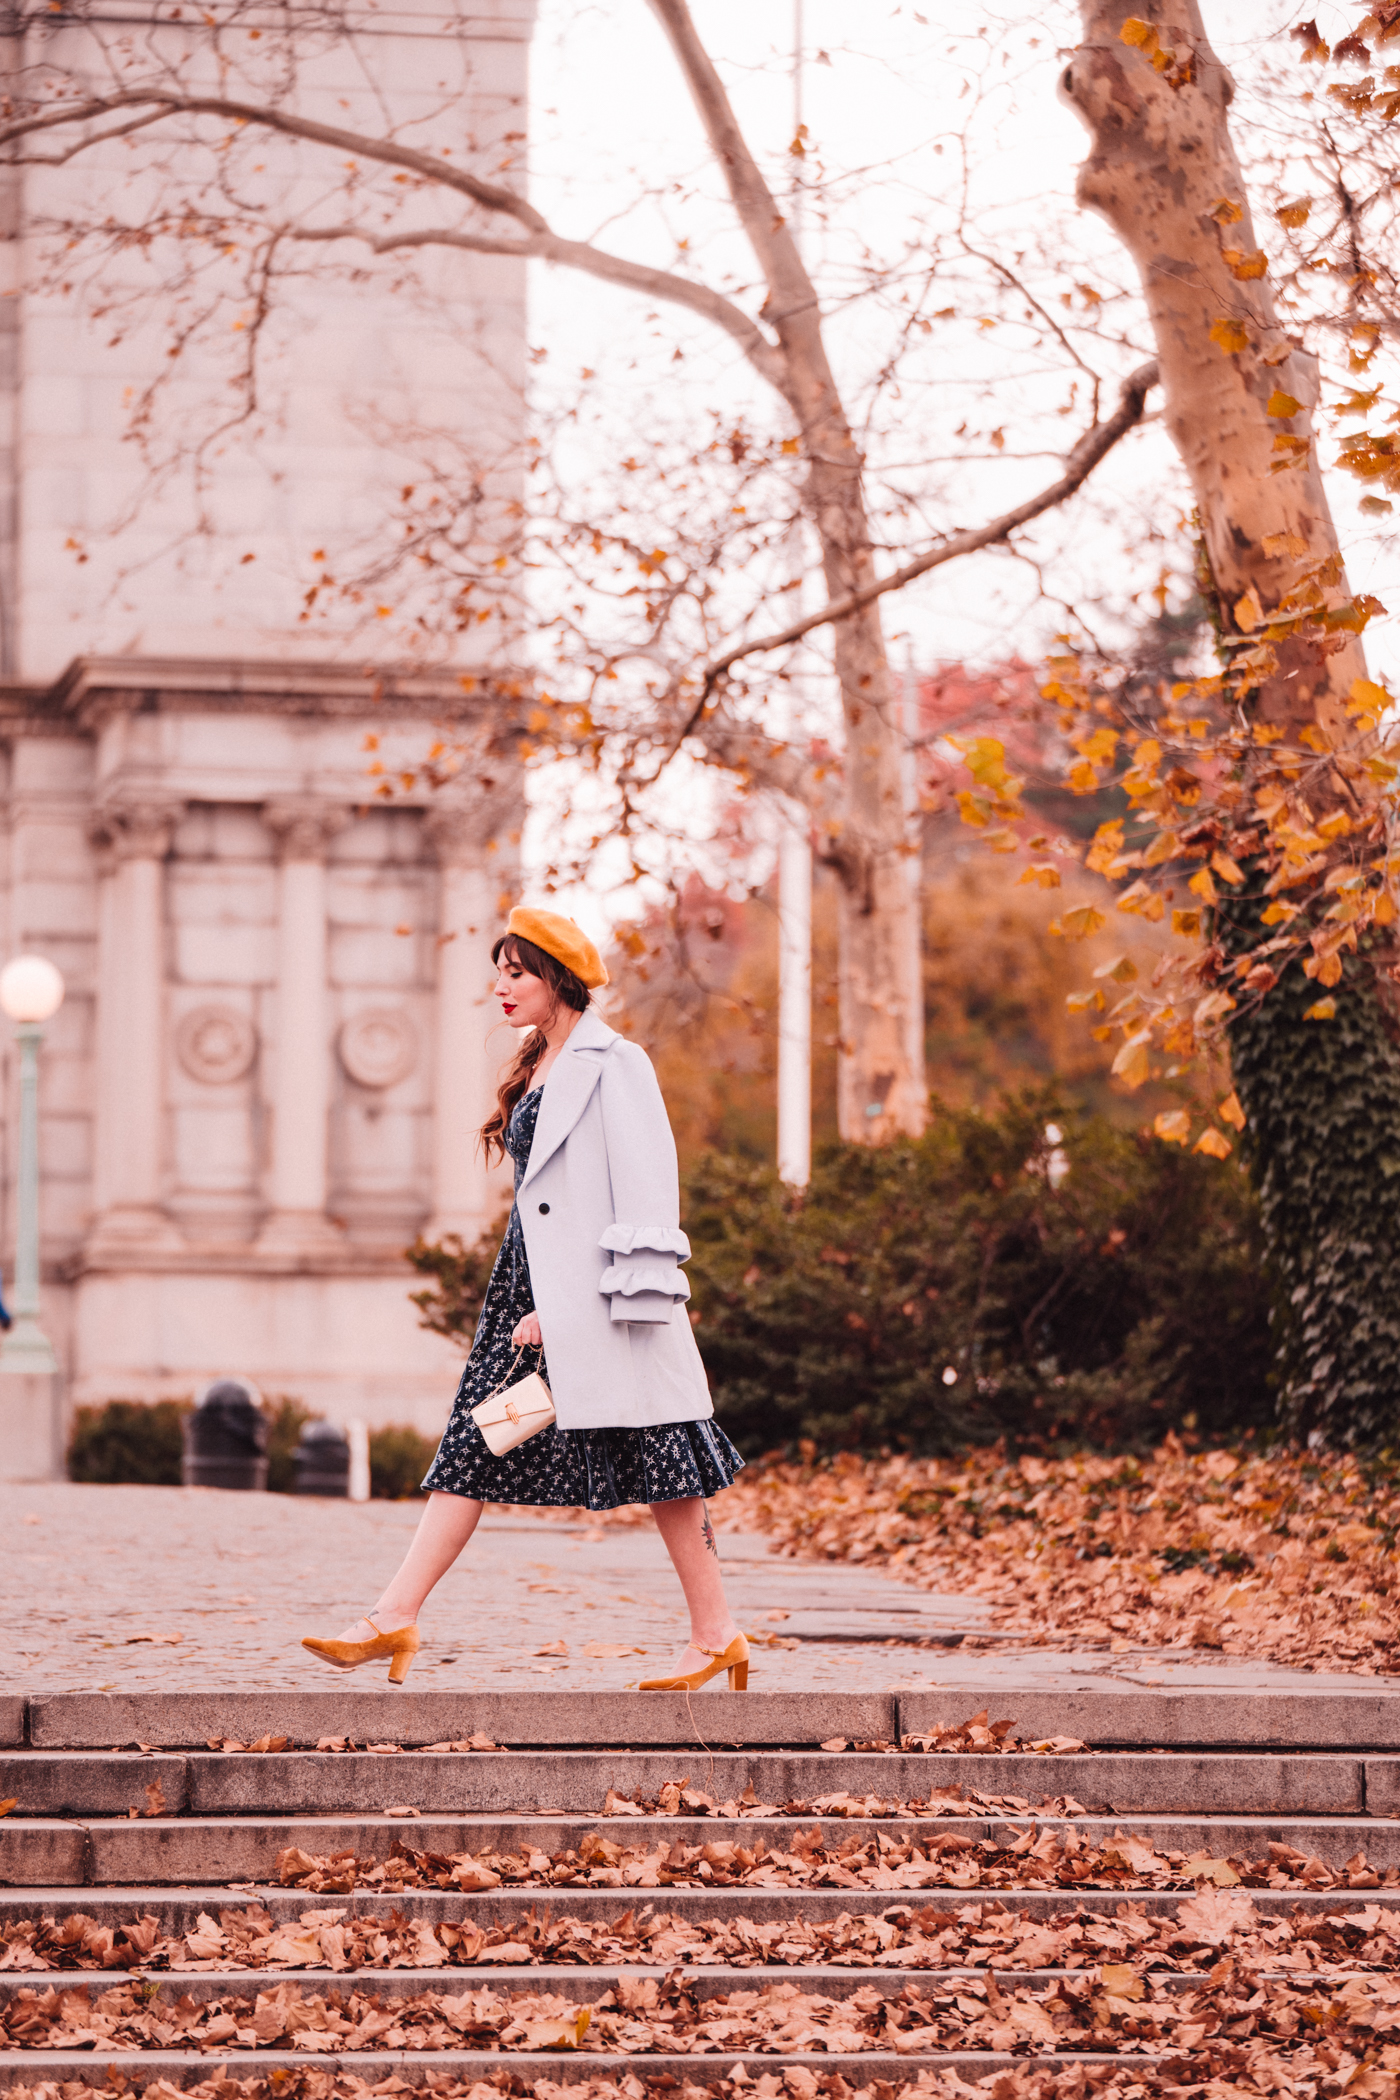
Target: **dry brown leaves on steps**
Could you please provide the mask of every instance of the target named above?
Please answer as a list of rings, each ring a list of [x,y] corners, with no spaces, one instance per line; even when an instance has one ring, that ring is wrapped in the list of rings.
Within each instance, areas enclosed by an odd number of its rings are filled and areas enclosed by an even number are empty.
[[[784,1557],[860,1563],[923,1588],[981,1600],[992,1607],[990,1626],[1050,1647],[1205,1648],[1363,1674],[1400,1667],[1400,1587],[1393,1582],[1395,1538],[1400,1525],[1400,1479],[1384,1471],[1367,1472],[1356,1458],[1299,1453],[1191,1452],[1170,1436],[1150,1458],[1009,1459],[999,1445],[952,1460],[864,1460],[846,1453],[823,1465],[753,1464],[711,1506],[719,1529],[764,1532]]]
[[[1304,2099],[1346,2091],[1362,2100],[1397,2100],[1397,2074],[1391,2070],[1355,2066],[1346,2051],[1339,2052],[1338,2069],[1329,2072],[1322,2057],[1309,2078],[1302,2078],[1299,2058],[1288,2059],[1289,2081],[1283,2078],[1271,2051],[1255,2046],[1212,2040],[1186,2056],[1152,2061],[1133,2054],[1121,2064],[1019,2065],[967,2081],[951,2069],[924,2070],[908,2080],[877,2081],[871,2089],[877,2100],[1064,2100],[1139,2100],[1160,2094],[1167,2100],[1254,2100],[1254,2096],[1283,2090]],[[532,2096],[532,2100],[644,2100],[664,2092],[667,2100],[707,2100],[717,2088],[689,2080],[647,2079],[635,2073],[560,2083],[531,2072],[510,2071],[508,2060],[487,2080],[455,2079],[450,2073],[430,2074],[424,2088],[411,2088],[397,2076],[375,2083],[313,2063],[271,2077],[241,2079],[219,2076],[178,2090],[162,2079],[144,2084],[145,2100],[362,2100],[425,2089],[436,2100],[504,2100],[504,2096]],[[791,2063],[780,2070],[736,2068],[717,2089],[732,2100],[851,2100],[854,2089],[839,2073]],[[25,2089],[36,2100],[110,2100],[114,2087],[73,2083],[45,2082]]]
[[[1195,1970],[1230,1955],[1240,1967],[1321,1976],[1336,1966],[1392,1971],[1400,1967],[1400,1910],[1350,1899],[1325,1912],[1296,1910],[1289,1916],[1261,1915],[1246,1894],[1205,1885],[1168,1915],[1148,1915],[1128,1898],[1110,1915],[1069,1906],[1047,1918],[1030,1916],[1009,1900],[970,1901],[950,1911],[895,1903],[879,1914],[813,1919],[690,1921],[645,1904],[607,1923],[530,1914],[505,1926],[357,1916],[347,1907],[309,1909],[280,1926],[260,1905],[201,1913],[192,1931],[168,1936],[149,1913],[112,1927],[84,1914],[17,1921],[4,1929],[0,1969],[18,1973],[95,1970],[191,1973],[225,1969],[320,1970],[481,1968],[496,1965],[692,1965],[817,1967],[822,1964],[919,1970],[958,1968],[1073,1969],[1128,1959],[1140,1969]]]
[[[743,1842],[718,1837],[689,1843],[681,1836],[630,1846],[599,1831],[587,1833],[577,1847],[550,1854],[538,1850],[444,1854],[417,1849],[401,1838],[387,1858],[360,1857],[350,1852],[320,1857],[290,1846],[277,1855],[280,1883],[320,1894],[424,1888],[478,1892],[502,1886],[650,1888],[674,1887],[845,1888],[869,1891],[1041,1887],[1189,1889],[1199,1886],[1320,1889],[1400,1888],[1400,1867],[1380,1875],[1359,1852],[1338,1869],[1281,1842],[1271,1842],[1264,1857],[1254,1859],[1155,1849],[1146,1839],[1118,1830],[1103,1844],[1092,1843],[1074,1824],[1045,1827],[1032,1820],[1005,1843],[957,1831],[897,1826],[827,1844],[817,1824],[772,1842],[761,1829]]]
[[[1252,2045],[1289,2079],[1332,2076],[1344,2051],[1356,2066],[1386,2050],[1400,2069],[1400,1977],[1358,1974],[1344,1979],[1262,1977],[1227,1955],[1186,1989],[1163,1989],[1161,1979],[1132,1962],[1108,1963],[1046,1983],[1014,1985],[991,1974],[908,1983],[892,1997],[864,1984],[849,1996],[831,1997],[786,1980],[713,1996],[701,1994],[681,1976],[624,1978],[587,2006],[554,1994],[509,1993],[486,1986],[459,1994],[429,1990],[387,2000],[361,1988],[306,1995],[289,1983],[251,1997],[234,1992],[210,2002],[152,2000],[138,1983],[95,1993],[84,1987],[21,1990],[0,2009],[0,2033],[8,2047],[23,2049],[299,2049],[318,2054],[368,2050],[580,2051],[643,2058],[649,2055],[930,2053],[949,2050],[1130,2052],[1147,2058],[1191,2052],[1214,2038]]]

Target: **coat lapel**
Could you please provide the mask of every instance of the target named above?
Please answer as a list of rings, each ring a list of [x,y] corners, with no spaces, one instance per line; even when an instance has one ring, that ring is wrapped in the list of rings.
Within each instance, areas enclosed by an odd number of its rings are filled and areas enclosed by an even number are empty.
[[[586,1107],[600,1075],[604,1057],[617,1036],[598,1016],[586,1012],[574,1029],[546,1082],[528,1162],[518,1196],[568,1137]]]

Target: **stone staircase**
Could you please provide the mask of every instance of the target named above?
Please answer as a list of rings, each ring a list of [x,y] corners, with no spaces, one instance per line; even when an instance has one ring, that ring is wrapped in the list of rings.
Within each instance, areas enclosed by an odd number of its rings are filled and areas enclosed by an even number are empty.
[[[696,1695],[329,1691],[50,1694],[0,1699],[0,1964],[0,2089],[54,2081],[103,2089],[315,2072],[465,2089],[485,2077],[510,2090],[611,2075],[631,2095],[777,2078],[800,2100],[835,2072],[851,2086],[899,2083],[936,2069],[974,2079],[1026,2061],[1050,2068],[1128,2059],[1137,2078],[1209,2046],[1249,2046],[1226,2016],[1255,1990],[1280,2051],[1386,2047],[1364,2003],[1400,1961],[1400,1691],[1361,1678],[1283,1695],[1000,1688],[992,1715],[969,1727],[968,1693]]]

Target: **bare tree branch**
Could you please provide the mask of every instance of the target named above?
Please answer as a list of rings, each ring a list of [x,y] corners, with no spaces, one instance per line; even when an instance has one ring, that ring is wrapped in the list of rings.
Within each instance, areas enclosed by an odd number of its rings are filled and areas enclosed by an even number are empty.
[[[375,252],[434,245],[453,246],[473,252],[542,259],[688,308],[728,332],[760,375],[788,400],[788,381],[780,356],[759,327],[742,309],[711,288],[555,234],[541,213],[515,191],[486,182],[432,154],[388,140],[323,124],[274,107],[220,97],[131,89],[0,125],[0,148],[31,134],[93,120],[122,106],[154,106],[154,113],[139,120],[141,128],[166,114],[210,115],[255,125],[383,164],[401,167],[438,186],[453,189],[490,212],[513,218],[527,230],[524,238],[511,241],[455,230],[377,237],[353,228],[286,230],[300,241],[362,240]],[[104,131],[69,149],[64,159],[120,133]]]
[[[448,227],[380,236],[350,225],[326,228],[288,229],[288,238],[314,244],[357,239],[377,254],[403,249],[445,246],[478,253],[544,260],[685,307],[716,324],[731,336],[757,371],[786,398],[786,381],[780,354],[743,310],[709,287],[548,232],[519,239],[505,239]]]
[[[867,604],[954,559],[1004,541],[1015,530],[1071,497],[1124,435],[1141,421],[1147,393],[1158,383],[1159,371],[1156,359],[1138,368],[1125,383],[1119,405],[1111,417],[1090,427],[1068,456],[1064,474],[1047,488],[986,525],[956,534],[876,583],[837,599],[779,632],[745,642],[714,661],[706,670],[701,703],[692,715],[690,728],[694,727],[717,680],[741,658],[791,644],[818,627],[844,620]]]

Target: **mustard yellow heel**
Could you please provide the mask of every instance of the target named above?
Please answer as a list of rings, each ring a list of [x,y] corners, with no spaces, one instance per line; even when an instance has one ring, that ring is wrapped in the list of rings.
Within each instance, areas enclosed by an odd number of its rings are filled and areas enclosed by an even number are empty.
[[[741,1633],[724,1651],[715,1651],[695,1642],[690,1645],[712,1658],[710,1665],[691,1673],[640,1681],[639,1690],[697,1690],[722,1671],[727,1671],[730,1691],[746,1691],[748,1687],[749,1652],[747,1640]]]
[[[309,1636],[303,1638],[301,1645],[320,1660],[335,1668],[352,1669],[386,1657],[390,1658],[389,1681],[397,1686],[404,1683],[413,1658],[421,1644],[416,1625],[411,1624],[388,1632],[376,1631],[375,1638],[363,1641],[327,1640]],[[374,1626],[374,1620],[366,1613],[366,1622]]]

